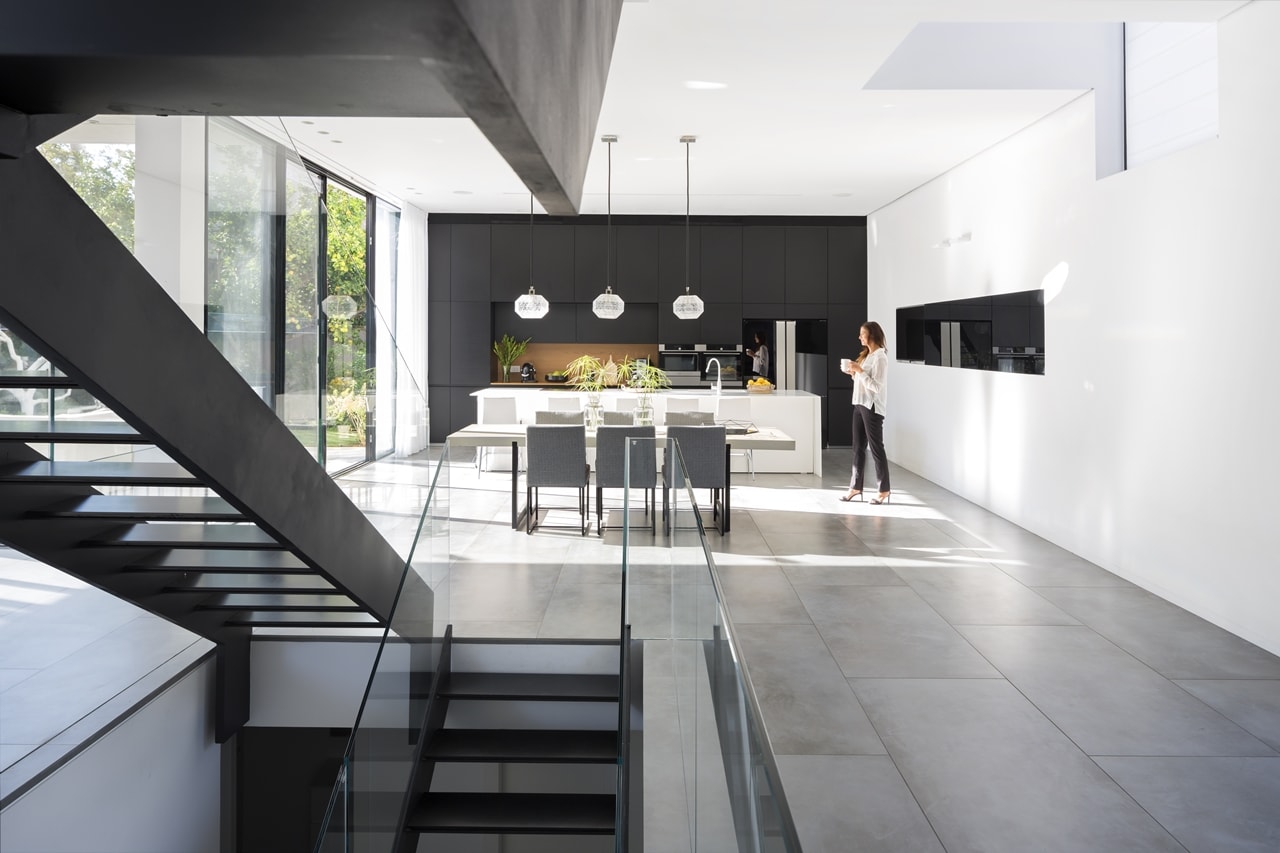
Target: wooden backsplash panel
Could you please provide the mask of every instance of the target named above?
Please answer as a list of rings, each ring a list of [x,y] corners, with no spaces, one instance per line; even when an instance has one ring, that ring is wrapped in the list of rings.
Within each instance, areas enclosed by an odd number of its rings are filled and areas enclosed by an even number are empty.
[[[526,362],[533,363],[540,380],[550,371],[563,370],[573,360],[584,354],[590,354],[606,362],[611,358],[616,364],[627,358],[647,357],[653,365],[657,362],[657,343],[607,344],[554,343],[531,342],[523,355],[513,367],[518,368]],[[491,375],[493,381],[499,381],[499,366],[495,357],[491,356]]]

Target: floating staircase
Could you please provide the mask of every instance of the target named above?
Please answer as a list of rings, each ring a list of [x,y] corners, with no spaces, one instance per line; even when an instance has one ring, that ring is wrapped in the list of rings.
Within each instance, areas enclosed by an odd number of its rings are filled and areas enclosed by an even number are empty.
[[[503,850],[535,849],[522,836],[555,836],[554,849],[568,851],[614,850],[618,813],[618,768],[620,764],[618,644],[547,644],[519,645],[454,641],[443,659],[419,744],[418,763],[406,802],[398,853],[417,850],[419,835],[501,836]],[[526,661],[540,671],[512,671]]]

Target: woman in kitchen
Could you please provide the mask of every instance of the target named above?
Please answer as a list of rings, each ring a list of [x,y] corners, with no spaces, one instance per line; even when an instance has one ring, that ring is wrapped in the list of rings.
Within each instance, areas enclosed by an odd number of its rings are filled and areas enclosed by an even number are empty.
[[[890,480],[888,463],[883,441],[883,424],[886,411],[888,362],[885,335],[880,325],[874,321],[868,321],[861,326],[859,336],[863,348],[856,360],[842,359],[841,370],[853,378],[853,460],[850,486],[842,501],[861,500],[868,446],[875,465],[878,495],[869,502],[876,505],[888,503],[890,498]]]
[[[755,375],[767,378],[769,366],[769,351],[762,332],[754,331],[754,348],[749,348],[745,352],[752,360],[751,372]]]

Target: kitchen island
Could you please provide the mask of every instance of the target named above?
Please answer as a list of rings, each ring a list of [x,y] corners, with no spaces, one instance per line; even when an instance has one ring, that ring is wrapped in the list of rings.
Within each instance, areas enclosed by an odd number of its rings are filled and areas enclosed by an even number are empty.
[[[655,424],[664,424],[669,399],[683,399],[697,410],[716,413],[718,421],[744,419],[731,415],[721,417],[719,400],[748,400],[750,409],[749,422],[759,428],[776,428],[794,438],[796,445],[794,450],[757,450],[752,454],[756,473],[809,473],[821,475],[821,397],[806,391],[778,390],[765,394],[747,392],[741,388],[723,389],[719,396],[713,389],[677,389],[652,393]],[[522,382],[496,385],[471,393],[477,402],[476,423],[483,423],[485,400],[499,397],[515,397],[518,420],[522,423],[534,423],[537,411],[550,409],[552,397],[560,401],[572,399],[580,409],[587,402],[587,394],[568,386],[531,386]],[[638,399],[639,392],[626,389],[607,389],[600,394],[603,410],[618,410],[622,399]],[[735,455],[732,460],[733,472],[747,471],[743,457]]]

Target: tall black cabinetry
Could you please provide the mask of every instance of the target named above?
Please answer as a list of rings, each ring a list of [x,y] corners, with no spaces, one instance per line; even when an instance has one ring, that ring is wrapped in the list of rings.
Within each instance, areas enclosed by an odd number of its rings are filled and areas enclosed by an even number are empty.
[[[535,217],[531,253],[529,217],[516,215],[433,215],[429,223],[429,401],[431,408],[431,440],[436,443],[477,416],[471,393],[489,384],[491,342],[505,333],[535,341],[591,344],[628,343],[743,344],[743,319],[750,317],[826,320],[833,365],[856,341],[858,324],[866,320],[866,226],[862,217],[694,217],[686,231],[684,217],[614,216],[611,243],[603,216]],[[848,379],[830,367],[827,429],[832,445],[849,443],[851,410],[840,404]],[[606,260],[613,289],[627,302],[623,316],[611,322],[594,317],[590,303],[606,286]],[[552,303],[550,313],[537,321],[516,317],[512,302],[529,289],[531,274],[534,287]],[[705,303],[704,315],[693,321],[678,320],[671,305],[687,284]]]

